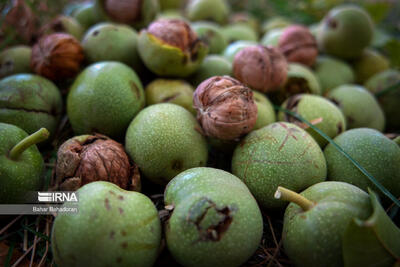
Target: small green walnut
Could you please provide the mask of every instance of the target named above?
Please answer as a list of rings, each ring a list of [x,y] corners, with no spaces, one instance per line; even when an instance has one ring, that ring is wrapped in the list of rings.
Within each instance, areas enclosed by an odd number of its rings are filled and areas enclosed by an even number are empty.
[[[101,19],[97,16],[96,15],[94,4],[93,2],[84,2],[76,9],[72,12],[72,17],[74,17],[85,30],[99,22],[100,22]]]
[[[265,46],[272,46],[277,47],[281,34],[282,36],[283,30],[284,29],[280,29],[273,29],[264,34],[265,35],[261,38],[260,43]]]
[[[257,45],[257,42],[251,41],[235,41],[227,46],[223,52],[223,56],[233,63],[235,55],[241,50],[246,47],[251,46]]]
[[[247,25],[246,24],[236,23],[237,24],[228,25],[222,28],[222,32],[225,37],[229,44],[230,43],[237,41],[250,41],[257,42],[258,40],[258,35],[255,31],[254,29]]]
[[[186,6],[185,11],[187,17],[192,21],[206,20],[213,21],[219,24],[227,23],[230,11],[230,8],[226,0],[189,0]]]
[[[222,76],[226,75],[231,76],[232,74],[232,63],[224,57],[220,55],[208,55],[204,60],[199,68],[190,79],[194,86],[198,86],[202,82],[207,79],[213,76]]]
[[[255,102],[257,106],[257,118],[255,126],[254,125],[253,130],[256,130],[275,122],[276,120],[276,116],[274,108],[272,104],[266,96],[260,92],[256,91],[253,91],[253,97]]]
[[[224,35],[223,36],[222,30],[219,26],[219,25],[211,22],[201,21],[197,22],[195,22],[191,24],[192,27],[199,37],[199,39],[209,46],[209,53],[212,54],[218,54],[222,52],[226,47],[228,44],[228,42]]]
[[[282,29],[292,24],[292,23],[288,18],[276,16],[274,17],[272,17],[263,22],[262,27],[262,33],[265,34],[272,30],[277,29]]]
[[[81,39],[84,33],[84,29],[76,19],[72,17],[60,15],[54,19],[47,24],[44,25],[40,30],[40,36],[47,35],[49,34],[63,32],[69,34],[73,36],[78,40],[82,40]]]
[[[360,58],[353,62],[354,71],[356,76],[356,80],[358,84],[362,84],[375,74],[379,73],[389,68],[390,64],[388,59],[383,55],[377,51],[371,49],[367,49],[363,51],[363,52]]]
[[[4,50],[0,53],[0,78],[15,74],[22,73],[28,73],[32,72],[30,66],[30,62],[32,50],[29,46],[20,45],[18,46],[11,47]]]

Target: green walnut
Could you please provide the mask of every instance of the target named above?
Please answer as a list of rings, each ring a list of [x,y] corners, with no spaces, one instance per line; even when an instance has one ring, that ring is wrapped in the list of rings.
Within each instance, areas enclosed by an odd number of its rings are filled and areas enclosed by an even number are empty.
[[[199,40],[197,35],[185,21],[176,19],[160,19],[150,24],[148,28],[140,32],[138,43],[138,50],[141,58],[148,69],[160,76],[186,77],[195,72],[208,52],[208,48],[206,44]]]
[[[159,0],[159,2],[161,10],[170,10],[179,9],[183,7],[185,3],[185,0]]]
[[[170,252],[177,261],[184,266],[220,266],[224,267],[239,266],[245,262],[256,250],[262,236],[263,226],[261,213],[257,203],[244,183],[232,174],[218,169],[210,168],[192,168],[181,173],[172,180],[167,186],[164,196],[167,209],[172,209],[172,213],[167,221],[165,229],[167,245]]]
[[[228,44],[228,42],[224,35],[223,36],[222,30],[219,26],[219,25],[212,22],[202,21],[198,21],[200,22],[195,22],[191,24],[191,25],[193,29],[197,34],[200,40],[201,40],[206,44],[208,45],[210,54],[218,54],[222,52],[226,47]]]
[[[350,65],[343,61],[339,59],[328,56],[319,56],[316,61],[314,68],[314,72],[318,79],[320,83],[323,94],[327,93],[331,90],[341,85],[355,83],[355,75],[353,70]]]
[[[286,27],[291,25],[292,23],[288,18],[276,16],[271,18],[263,22],[262,27],[262,33],[265,34],[272,30],[277,29],[282,29]]]
[[[239,23],[235,23],[237,24],[228,25],[222,28],[222,32],[229,44],[230,43],[241,40],[244,41],[250,41],[257,42],[258,40],[258,35],[255,31],[254,29],[247,25]]]
[[[197,86],[202,82],[207,79],[214,76],[222,76],[226,75],[231,76],[232,74],[232,63],[224,57],[220,55],[208,55],[204,60],[197,71],[195,72],[193,76],[189,78],[192,83]]]
[[[297,94],[305,93],[312,94],[321,95],[321,88],[318,79],[314,73],[307,67],[301,64],[295,63],[289,63],[289,65],[286,82],[283,87],[276,91],[270,94],[272,100],[276,103],[280,104],[291,96]]]
[[[264,34],[264,35],[261,39],[260,43],[265,46],[272,46],[277,47],[278,45],[279,39],[281,36],[284,30],[284,28],[280,29],[280,28],[278,29],[273,29]]]
[[[254,125],[253,130],[256,130],[275,122],[276,120],[276,116],[273,105],[270,101],[265,95],[260,92],[253,90],[253,97],[255,102],[257,106],[257,118],[255,126]]]
[[[339,182],[322,182],[309,187],[300,194],[294,192],[280,187],[277,191],[275,196],[280,199],[292,202],[287,208],[284,215],[283,232],[283,245],[285,252],[293,262],[295,266],[303,267],[316,266],[344,266],[343,258],[342,241],[345,232],[348,226],[353,219],[359,219],[364,220],[368,218],[372,212],[371,202],[368,194],[355,186],[347,183]]]
[[[45,35],[62,32],[69,34],[76,38],[77,40],[81,40],[82,37],[84,33],[84,29],[75,18],[67,16],[59,15],[54,19],[50,22],[42,27],[40,31],[40,35]]]
[[[88,134],[96,132],[115,138],[123,136],[130,122],[140,110],[144,107],[145,99],[143,88],[140,80],[134,71],[123,63],[115,62],[100,62],[92,65],[86,68],[75,80],[70,89],[67,99],[67,113],[74,132],[78,135],[83,134]]]
[[[334,102],[342,111],[346,118],[347,124],[347,129],[364,127],[376,129],[380,131],[383,131],[385,127],[385,117],[383,111],[375,97],[367,90],[361,86],[348,84],[340,86],[332,90],[328,93],[327,98]]]
[[[385,114],[386,121],[386,125],[388,130],[396,130],[400,129],[400,116],[398,116],[398,108],[400,105],[400,88],[390,90],[385,92],[384,90],[391,87],[400,82],[400,71],[392,69],[390,69],[374,75],[365,83],[365,87],[372,93],[375,94]]]
[[[213,21],[219,24],[227,23],[230,11],[230,8],[226,0],[189,0],[186,6],[185,11],[187,17],[192,21],[206,20]]]
[[[321,27],[318,33],[317,39],[320,48],[329,55],[331,55],[346,59],[351,59],[359,57],[364,49],[370,45],[373,37],[374,25],[368,13],[362,9],[356,6],[345,5],[343,6],[339,6],[331,10],[325,17],[321,23]]]
[[[0,80],[0,122],[2,122],[16,125],[28,133],[31,134],[43,127],[49,130],[51,134],[51,138],[54,137],[62,111],[62,100],[61,95],[57,87],[49,80],[40,76],[29,74],[16,74]]]
[[[365,128],[360,128],[347,131],[336,137],[334,141],[346,152],[362,166],[396,197],[400,197],[400,183],[398,182],[400,178],[400,147],[397,143],[389,139],[379,132],[373,129]],[[328,179],[331,180],[347,182],[357,186],[364,190],[368,188],[376,188],[362,172],[330,143],[324,150],[328,168]]]
[[[356,60],[353,64],[354,71],[356,76],[356,80],[358,84],[362,84],[375,74],[376,74],[388,69],[390,67],[389,60],[383,55],[377,51],[371,49],[367,49],[362,53],[361,57]]]
[[[95,15],[101,19],[101,21],[107,20],[129,25],[138,30],[142,28],[147,26],[156,16],[159,11],[159,0],[141,0],[143,1],[131,0],[122,1],[118,0],[95,0],[94,5]]]
[[[100,18],[96,16],[96,13],[94,7],[94,3],[92,2],[84,2],[72,12],[72,17],[76,19],[79,23],[85,30],[89,28],[102,20]]]
[[[166,103],[162,103],[149,106],[140,112],[130,124],[126,134],[125,143],[126,150],[133,160],[139,167],[143,175],[155,183],[165,185],[175,176],[181,172],[189,168],[205,166],[207,161],[208,153],[206,140],[200,133],[200,127],[192,114],[182,107],[174,104]]]
[[[346,130],[346,121],[344,116],[340,109],[332,102],[320,96],[307,94],[299,94],[291,97],[282,104],[282,107],[298,114],[314,125],[332,139]],[[306,129],[306,130],[317,142],[322,148],[329,142],[314,130],[290,115],[281,111],[278,115],[278,119],[281,121],[286,121],[294,123]]]
[[[235,41],[227,46],[223,52],[223,56],[229,60],[231,62],[233,62],[235,55],[245,47],[257,45],[257,42],[251,41]]]
[[[276,122],[260,129],[250,132],[235,149],[232,160],[232,173],[240,178],[248,187],[261,206],[268,209],[281,209],[285,207],[285,202],[280,200],[274,199],[274,192],[278,186],[283,186],[297,192],[302,190],[314,184],[325,180],[327,171],[324,155],[316,141],[304,130],[292,123],[280,122]]]
[[[161,239],[161,225],[156,207],[148,197],[138,192],[126,191],[111,183],[102,181],[97,181],[86,185],[77,190],[79,198],[79,203],[68,202],[61,208],[78,209],[78,214],[59,213],[54,221],[51,238],[52,251],[56,264],[61,267],[68,266],[136,266],[151,267],[155,262],[159,251]]]
[[[260,24],[258,18],[251,14],[246,12],[236,12],[238,13],[231,14],[229,18],[229,23],[232,24],[243,24],[247,26],[252,28],[257,34],[259,34],[261,29],[260,28]]]
[[[89,63],[93,63],[101,61],[118,61],[126,64],[132,67],[135,71],[141,70],[142,64],[137,49],[138,33],[133,29],[126,25],[121,25],[110,23],[102,23],[96,25],[89,29],[83,38],[81,43],[87,60]]]
[[[30,62],[32,49],[30,47],[22,45],[11,47],[4,50],[0,53],[0,78],[15,74],[22,73],[28,73],[32,72],[30,66]]]
[[[44,161],[40,153],[35,144],[48,139],[49,133],[44,127],[29,136],[27,133],[18,127],[10,124],[0,122],[0,204],[30,203],[31,200],[29,194],[32,191],[37,191],[41,189],[43,182]]]
[[[152,105],[160,103],[170,103],[178,105],[183,107],[194,115],[197,113],[193,107],[193,96],[194,88],[190,84],[183,80],[156,79],[147,85],[145,89],[146,99],[146,105]]]
[[[189,22],[182,14],[179,10],[171,9],[169,10],[165,10],[157,14],[156,19],[156,20],[161,19],[178,19],[183,20],[189,23]]]

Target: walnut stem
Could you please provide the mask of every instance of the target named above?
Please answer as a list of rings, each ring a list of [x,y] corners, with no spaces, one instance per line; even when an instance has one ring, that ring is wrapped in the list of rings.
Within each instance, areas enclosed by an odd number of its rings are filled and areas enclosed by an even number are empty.
[[[291,190],[279,186],[277,190],[273,196],[277,199],[283,199],[281,200],[292,202],[298,205],[305,211],[307,211],[311,209],[315,204],[311,201],[297,193]]]
[[[12,148],[9,154],[10,159],[13,160],[17,160],[20,155],[29,147],[45,140],[49,137],[49,132],[46,128],[42,128],[40,129],[34,133],[28,136],[22,140]]]

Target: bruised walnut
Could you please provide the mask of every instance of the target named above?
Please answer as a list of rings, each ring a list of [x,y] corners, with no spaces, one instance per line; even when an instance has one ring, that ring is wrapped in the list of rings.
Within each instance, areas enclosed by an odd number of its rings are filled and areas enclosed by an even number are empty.
[[[63,33],[55,33],[43,37],[33,46],[31,60],[31,68],[38,74],[52,80],[60,80],[74,77],[79,72],[81,64],[84,58],[84,54],[83,49],[78,41],[71,35]]]
[[[257,116],[257,107],[253,98],[253,91],[238,81],[228,76],[214,76],[202,82],[197,88],[194,94],[194,106],[197,111],[197,119],[201,125],[204,132],[207,136],[214,137],[223,140],[234,140],[251,131],[256,122]]]
[[[285,56],[289,62],[295,62],[303,64],[307,66],[312,66],[314,63],[318,55],[318,50],[316,41],[309,29],[303,26],[299,25],[294,25],[286,28],[279,39],[278,43],[278,47]]]
[[[128,24],[135,21],[139,20],[141,11],[142,5],[143,0],[104,0],[104,6],[105,10],[110,17],[117,22]]]
[[[286,82],[288,65],[286,59],[278,49],[271,47],[267,47],[260,45],[256,46],[250,46],[243,49],[235,56],[233,64],[233,72],[236,78],[253,89],[263,92],[267,92],[274,91]]]
[[[63,143],[59,149],[57,154],[56,181],[57,185],[61,190],[70,191],[74,191],[88,183],[96,181],[106,181],[111,182],[124,189],[140,191],[140,176],[137,166],[130,164],[129,159],[122,145],[103,135],[97,134],[95,135],[83,135],[72,138]]]

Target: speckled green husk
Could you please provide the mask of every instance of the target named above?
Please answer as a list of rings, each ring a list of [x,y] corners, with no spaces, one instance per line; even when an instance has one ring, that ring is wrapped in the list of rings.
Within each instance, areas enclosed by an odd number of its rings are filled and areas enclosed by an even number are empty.
[[[87,67],[76,79],[71,87],[67,100],[67,113],[73,129],[77,135],[94,133],[95,132],[104,134],[114,138],[123,136],[130,122],[140,110],[144,107],[145,99],[142,84],[135,72],[123,63],[115,62],[101,62]]]
[[[4,50],[0,54],[0,78],[15,74],[22,73],[28,73],[32,72],[30,68],[31,48],[23,45],[15,46]]]
[[[184,266],[239,266],[247,260],[256,250],[262,235],[263,226],[261,213],[255,200],[243,182],[230,173],[218,169],[208,168],[193,168],[182,173],[175,177],[168,185],[165,192],[165,205],[173,205],[174,209],[171,216],[166,225],[166,238],[168,249],[177,261]]]
[[[216,22],[219,24],[223,24],[227,21],[229,16],[230,10],[228,3],[224,0],[189,0],[185,10],[186,16],[192,21],[207,20]]]
[[[224,57],[220,55],[208,55],[204,60],[198,69],[195,73],[190,79],[190,80],[194,86],[198,86],[202,82],[207,79],[214,76],[223,76],[225,75],[232,76],[232,63]]]
[[[29,74],[17,74],[5,78],[0,81],[0,122],[13,124],[21,128],[29,134],[31,134],[43,127],[49,130],[51,135],[50,139],[54,136],[62,111],[62,102],[61,95],[57,87],[49,80],[40,76]]]
[[[24,203],[28,192],[33,191],[37,191],[41,189],[44,166],[44,162],[40,153],[35,144],[28,148],[21,154],[17,160],[11,160],[8,155],[12,148],[16,145],[23,139],[29,135],[26,132],[14,125],[4,123],[0,123],[0,204],[11,203],[9,204]]]
[[[362,86],[354,85],[343,85],[334,89],[328,93],[327,98],[336,103],[342,111],[346,118],[347,124],[347,129],[364,127],[373,128],[383,132],[385,125],[385,118],[381,107],[373,95]]]
[[[198,22],[195,22],[191,24],[192,28],[197,34],[199,38],[209,46],[209,53],[212,54],[216,54],[220,53],[225,49],[228,44],[228,42],[224,35],[222,34],[222,30],[219,26],[218,24],[210,22],[202,21]]]
[[[137,50],[138,33],[134,29],[126,25],[109,23],[101,23],[89,29],[82,41],[82,46],[84,50],[86,58],[90,64],[91,63],[102,61],[118,61],[126,64],[132,67],[135,71],[139,71],[143,67]]]
[[[329,56],[319,56],[316,61],[314,67],[315,73],[320,83],[323,95],[331,90],[341,85],[346,84],[355,83],[355,75],[350,65],[343,61]]]
[[[230,43],[241,40],[244,41],[250,41],[257,42],[258,40],[258,36],[254,29],[247,25],[239,23],[234,24],[223,27],[222,29],[222,33],[225,37],[229,44]]]
[[[175,176],[181,172],[189,168],[205,166],[207,161],[208,153],[206,139],[197,131],[201,128],[192,114],[182,107],[174,104],[163,103],[149,106],[139,113],[135,119],[130,124],[126,134],[125,145],[127,152],[138,166],[145,177],[158,184],[166,184]]]
[[[279,39],[283,32],[283,29],[274,29],[269,31],[261,38],[260,43],[265,46],[274,46],[274,47],[278,46]]]
[[[198,42],[192,49],[197,52],[193,55],[192,55],[186,51],[182,51],[180,48],[163,43],[161,40],[144,30],[140,32],[138,43],[138,50],[141,58],[148,69],[160,76],[173,77],[186,77],[195,72],[198,68],[208,52],[208,46],[202,42]]]
[[[388,69],[390,65],[389,60],[383,55],[377,51],[371,49],[367,49],[363,51],[363,52],[360,58],[357,59],[353,64],[354,71],[356,75],[357,84],[361,84],[367,81],[371,77],[376,74]]]
[[[253,94],[254,100],[257,106],[257,119],[256,123],[253,128],[253,130],[256,130],[275,122],[276,120],[276,116],[274,108],[272,104],[266,96],[260,92],[253,90]]]
[[[363,128],[358,128],[342,133],[333,140],[362,166],[396,197],[400,197],[400,147],[393,141],[389,139],[379,132],[373,129]],[[328,179],[347,182],[355,185],[366,191],[368,187],[379,192],[369,179],[335,148],[330,144],[323,150],[327,161],[328,171]]]
[[[311,186],[300,194],[311,201],[315,202],[315,206],[307,211],[303,211],[297,204],[291,203],[287,208],[284,215],[283,236],[283,244],[285,252],[296,266],[302,267],[317,266],[323,266],[330,267],[343,266],[342,249],[342,238],[347,226],[353,218],[366,219],[371,214],[372,210],[370,201],[368,194],[356,187],[346,183],[336,182],[323,182]]]
[[[320,96],[305,94],[293,96],[283,103],[281,106],[298,114],[308,121],[312,122],[318,119],[323,119],[319,122],[316,122],[315,126],[331,138],[335,137],[346,130],[346,123],[344,115],[336,105],[330,101]],[[321,147],[324,147],[329,142],[309,126],[306,131],[314,138]],[[296,121],[302,123],[282,111],[278,115],[279,120],[284,121],[292,122]]]
[[[257,43],[253,41],[237,41],[228,45],[225,49],[222,54],[226,58],[231,62],[233,62],[235,55],[241,50],[246,47],[254,45],[257,45]]]
[[[326,177],[326,164],[324,156],[319,146],[313,138],[305,131],[299,127],[291,123],[281,122],[277,122],[250,133],[244,139],[235,149],[232,161],[232,173],[244,181],[259,203],[265,208],[283,208],[286,204],[284,201],[275,199],[274,194],[278,186],[282,186],[297,192],[301,191],[313,184],[324,181]]]
[[[193,107],[193,96],[194,88],[190,84],[183,80],[156,79],[146,86],[145,90],[146,98],[146,105],[152,105],[160,103],[170,103],[178,105],[183,107],[194,115],[198,114]]]
[[[126,191],[111,183],[98,181],[86,185],[78,190],[79,202],[75,205],[70,202],[62,207],[78,207],[79,214],[58,214],[54,222],[52,232],[52,250],[56,264],[61,267],[68,266],[153,266],[158,254],[161,238],[161,227],[157,210],[151,200],[146,196],[137,192]]]
[[[395,89],[382,95],[377,97],[379,103],[383,110],[385,114],[386,122],[388,130],[400,130],[400,117],[398,111],[400,104],[400,88]],[[400,71],[392,69],[390,69],[383,72],[377,74],[372,77],[365,83],[365,87],[372,93],[375,94],[380,92],[385,89],[390,87],[399,82],[400,82]]]

